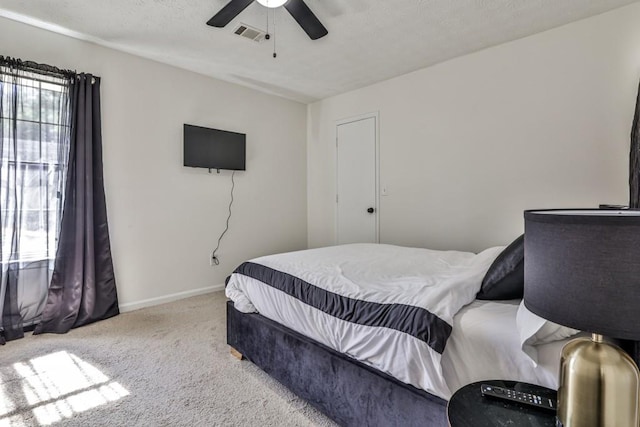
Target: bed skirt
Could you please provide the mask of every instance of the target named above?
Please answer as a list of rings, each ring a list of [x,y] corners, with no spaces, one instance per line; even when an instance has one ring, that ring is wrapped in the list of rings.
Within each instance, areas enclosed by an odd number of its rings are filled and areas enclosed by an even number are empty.
[[[341,426],[447,426],[446,413],[446,401],[414,387],[403,383],[390,376],[358,362],[258,314],[244,314],[234,308],[232,301],[227,302],[227,343],[249,360]]]

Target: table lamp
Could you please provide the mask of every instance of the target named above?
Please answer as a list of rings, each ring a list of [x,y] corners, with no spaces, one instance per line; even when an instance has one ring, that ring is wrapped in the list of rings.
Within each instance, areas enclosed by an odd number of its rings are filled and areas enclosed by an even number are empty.
[[[616,345],[603,341],[603,337],[633,340],[640,340],[640,211],[583,209],[579,210],[554,210],[525,211],[525,271],[524,304],[532,312],[555,323],[591,333],[591,338],[577,338],[566,344],[562,350],[559,380],[557,422],[564,427],[610,426],[615,427],[640,426],[640,417],[638,407],[640,374],[634,360]]]

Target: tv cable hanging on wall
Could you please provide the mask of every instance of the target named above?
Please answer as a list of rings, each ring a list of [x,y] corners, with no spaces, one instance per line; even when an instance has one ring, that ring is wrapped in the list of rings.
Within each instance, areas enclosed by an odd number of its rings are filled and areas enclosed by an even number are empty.
[[[214,250],[211,255],[211,259],[212,265],[219,265],[219,260],[216,255],[217,251],[218,251],[223,237],[227,232],[229,228],[229,224],[232,213],[232,206],[234,199],[233,193],[235,186],[234,175],[235,177],[235,169],[232,173],[231,178],[232,183],[230,195],[230,202],[228,208],[228,215],[226,221],[226,225],[224,230],[221,234],[218,239],[216,248]]]

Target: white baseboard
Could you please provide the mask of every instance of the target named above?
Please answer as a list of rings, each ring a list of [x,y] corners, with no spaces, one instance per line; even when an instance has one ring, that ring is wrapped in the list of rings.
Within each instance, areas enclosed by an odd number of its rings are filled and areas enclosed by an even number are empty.
[[[120,312],[123,313],[132,311],[147,307],[158,305],[175,301],[186,298],[224,290],[224,284],[221,284],[212,286],[167,295],[143,300],[119,305]]]

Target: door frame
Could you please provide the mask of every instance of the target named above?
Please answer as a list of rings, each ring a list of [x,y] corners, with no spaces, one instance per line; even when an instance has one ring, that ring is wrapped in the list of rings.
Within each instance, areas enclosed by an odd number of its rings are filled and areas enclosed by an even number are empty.
[[[335,178],[334,195],[334,244],[338,244],[338,185],[339,181],[338,176],[338,126],[346,124],[371,118],[374,118],[375,144],[375,199],[376,218],[375,225],[375,242],[380,244],[380,170],[379,115],[379,111],[372,112],[346,118],[336,120],[333,127],[335,146],[334,162],[335,167],[334,178]]]

